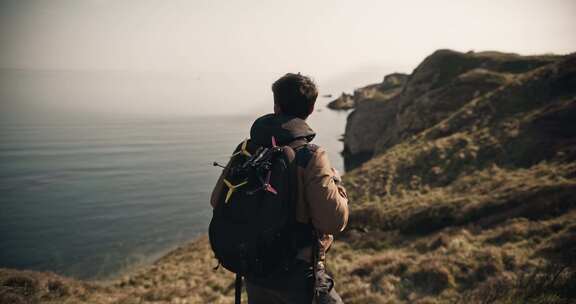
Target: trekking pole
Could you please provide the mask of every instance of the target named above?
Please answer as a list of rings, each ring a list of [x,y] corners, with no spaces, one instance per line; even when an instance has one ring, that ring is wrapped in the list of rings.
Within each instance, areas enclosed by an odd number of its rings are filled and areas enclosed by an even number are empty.
[[[237,273],[235,279],[235,304],[241,304],[242,285],[242,277],[241,275]]]
[[[318,296],[316,287],[317,285],[317,277],[319,252],[318,239],[317,231],[314,229],[312,229],[313,239],[314,239],[312,245],[312,254],[313,276],[313,287],[312,285],[313,294],[312,303],[317,303],[317,296]]]

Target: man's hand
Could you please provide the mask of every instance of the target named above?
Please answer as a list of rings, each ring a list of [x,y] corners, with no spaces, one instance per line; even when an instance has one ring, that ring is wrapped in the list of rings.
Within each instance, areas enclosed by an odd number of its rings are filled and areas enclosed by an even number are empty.
[[[347,198],[347,194],[343,186],[342,185],[342,179],[340,174],[338,170],[334,168],[332,168],[333,174],[334,174],[332,178],[337,186],[338,190],[338,192],[342,197]]]

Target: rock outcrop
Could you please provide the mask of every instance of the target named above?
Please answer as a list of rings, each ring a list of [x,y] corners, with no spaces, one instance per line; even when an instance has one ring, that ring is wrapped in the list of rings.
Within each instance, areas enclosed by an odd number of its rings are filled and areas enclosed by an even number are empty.
[[[384,77],[383,82],[362,87],[354,90],[353,94],[342,93],[341,96],[329,103],[328,103],[327,107],[333,110],[348,110],[356,107],[360,103],[366,100],[379,99],[384,99],[389,97],[398,93],[400,88],[405,84],[408,78],[408,75],[400,73],[394,73]]]
[[[348,110],[354,108],[355,104],[354,100],[353,95],[348,94],[343,92],[338,98],[328,103],[327,106],[329,109],[336,110]]]
[[[344,140],[344,154],[346,171],[355,168],[375,155],[381,153],[404,140],[421,132],[439,123],[476,99],[487,96],[512,83],[522,75],[538,68],[561,60],[562,56],[523,56],[498,52],[462,53],[449,50],[439,50],[426,58],[406,80],[394,74],[387,76],[388,82],[400,85],[384,90],[385,80],[379,91],[385,94],[373,94],[367,98],[355,98],[355,109],[348,118]]]

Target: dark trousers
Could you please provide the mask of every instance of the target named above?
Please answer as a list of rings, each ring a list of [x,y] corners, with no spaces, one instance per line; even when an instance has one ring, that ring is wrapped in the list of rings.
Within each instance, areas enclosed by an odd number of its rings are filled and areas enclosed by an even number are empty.
[[[344,304],[334,288],[334,281],[326,272],[322,263],[316,268],[316,281],[315,288],[313,291],[314,270],[310,263],[298,259],[294,263],[284,268],[265,278],[251,279],[246,279],[246,287],[249,304],[299,304],[312,303],[314,297],[316,304]]]

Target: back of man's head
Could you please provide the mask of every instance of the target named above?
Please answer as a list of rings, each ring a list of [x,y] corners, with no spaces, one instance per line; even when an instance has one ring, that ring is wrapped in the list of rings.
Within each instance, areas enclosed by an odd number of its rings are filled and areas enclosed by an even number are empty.
[[[312,113],[318,95],[318,91],[316,85],[309,77],[299,74],[288,73],[273,83],[272,88],[275,105],[280,108],[281,113],[295,116],[300,118],[305,119]]]

